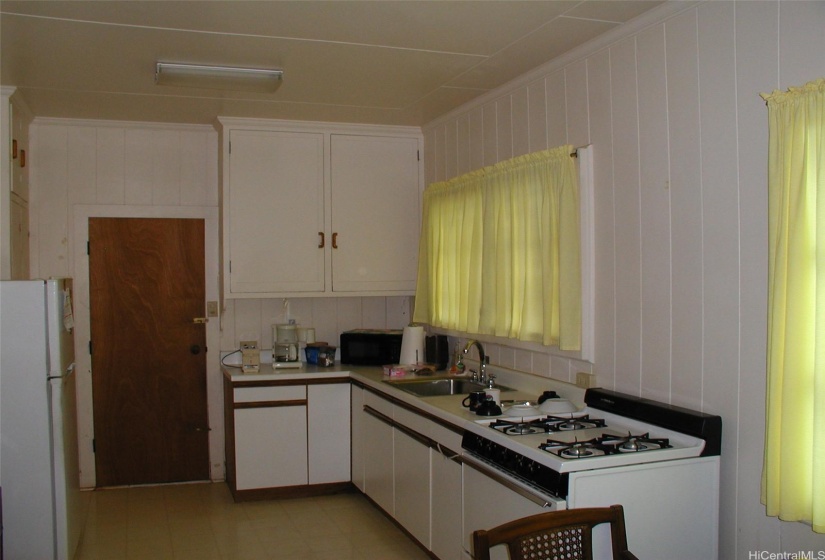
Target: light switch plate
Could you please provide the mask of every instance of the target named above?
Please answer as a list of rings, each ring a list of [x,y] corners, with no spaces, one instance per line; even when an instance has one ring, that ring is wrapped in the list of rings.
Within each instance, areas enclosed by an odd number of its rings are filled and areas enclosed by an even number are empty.
[[[596,386],[596,375],[584,372],[578,372],[576,376],[576,385],[581,388],[591,388]]]
[[[218,301],[207,301],[207,317],[218,317]]]

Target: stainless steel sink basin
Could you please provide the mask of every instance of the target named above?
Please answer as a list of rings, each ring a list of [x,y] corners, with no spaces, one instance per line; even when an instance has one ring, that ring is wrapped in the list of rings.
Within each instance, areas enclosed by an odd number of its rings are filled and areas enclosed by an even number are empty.
[[[467,379],[430,379],[426,380],[400,381],[385,381],[388,383],[402,390],[421,397],[453,395],[468,394],[472,391],[484,390],[487,386]],[[503,391],[511,390],[509,388],[497,385],[496,387]]]

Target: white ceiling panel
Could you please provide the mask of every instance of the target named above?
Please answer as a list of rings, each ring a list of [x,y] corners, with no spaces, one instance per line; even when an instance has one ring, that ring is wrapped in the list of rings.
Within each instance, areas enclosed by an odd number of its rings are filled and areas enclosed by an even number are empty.
[[[218,115],[421,125],[662,3],[658,0],[443,1],[404,0],[370,1],[134,1],[0,1],[0,84],[18,87],[36,116],[206,123]],[[153,84],[155,61],[216,65],[283,68],[285,81],[275,93],[265,94],[160,86]]]

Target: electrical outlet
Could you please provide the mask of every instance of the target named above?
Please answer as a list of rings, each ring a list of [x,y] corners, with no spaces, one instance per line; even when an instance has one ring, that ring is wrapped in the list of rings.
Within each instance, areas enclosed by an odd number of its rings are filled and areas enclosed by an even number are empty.
[[[581,388],[591,388],[595,386],[596,376],[592,374],[584,372],[578,372],[576,376],[576,385]]]

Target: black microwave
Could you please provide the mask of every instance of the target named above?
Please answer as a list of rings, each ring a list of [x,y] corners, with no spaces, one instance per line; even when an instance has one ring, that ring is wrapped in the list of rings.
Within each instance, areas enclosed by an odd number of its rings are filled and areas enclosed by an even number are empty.
[[[370,365],[379,366],[399,363],[402,341],[402,330],[376,329],[358,329],[340,333],[340,358],[342,364],[359,365]]]

